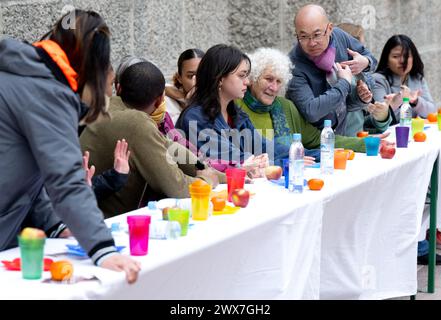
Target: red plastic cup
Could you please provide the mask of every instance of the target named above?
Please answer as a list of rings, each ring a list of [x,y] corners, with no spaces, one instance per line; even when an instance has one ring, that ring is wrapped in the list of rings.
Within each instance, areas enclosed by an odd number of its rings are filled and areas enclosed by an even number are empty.
[[[132,216],[127,216],[127,221],[129,229],[130,251],[131,256],[142,256],[147,255],[148,251],[149,229],[150,222],[151,220],[151,216],[145,215],[136,215]]]
[[[230,168],[225,171],[227,180],[228,194],[228,201],[232,203],[232,194],[234,190],[244,188],[245,178],[246,174],[246,170],[237,168]]]

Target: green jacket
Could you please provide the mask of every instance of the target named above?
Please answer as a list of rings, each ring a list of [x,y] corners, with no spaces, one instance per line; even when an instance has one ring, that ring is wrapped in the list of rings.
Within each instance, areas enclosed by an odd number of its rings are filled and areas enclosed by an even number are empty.
[[[102,119],[86,127],[81,136],[80,141],[83,152],[87,149],[90,153],[90,159],[89,164],[96,166],[96,175],[113,167],[114,156],[113,152],[118,139],[126,139],[131,153],[129,161],[130,169],[128,181],[124,188],[118,192],[100,201],[99,206],[102,210],[106,218],[137,209],[141,201],[155,200],[166,197],[175,198],[189,198],[188,186],[193,182],[197,173],[195,167],[196,157],[184,147],[164,137],[158,129],[156,124],[147,113],[127,108],[119,97],[112,97],[109,110],[110,118]],[[182,160],[183,165],[170,161],[170,152],[178,153],[188,160]],[[209,178],[200,177],[209,183]]]
[[[301,133],[302,137],[302,143],[306,149],[320,149],[320,138],[321,132],[315,127],[304,119],[291,101],[282,97],[277,97],[283,108],[287,121],[292,133]],[[264,129],[273,129],[273,126],[270,113],[265,113],[261,114],[253,111],[247,106],[243,99],[236,100],[236,104],[245,112],[246,112],[256,129],[262,129],[262,135],[271,140],[273,139],[272,132],[274,131],[267,131]],[[338,148],[352,149],[356,152],[365,152],[365,145],[363,140],[359,138],[341,136],[336,134],[335,147]]]

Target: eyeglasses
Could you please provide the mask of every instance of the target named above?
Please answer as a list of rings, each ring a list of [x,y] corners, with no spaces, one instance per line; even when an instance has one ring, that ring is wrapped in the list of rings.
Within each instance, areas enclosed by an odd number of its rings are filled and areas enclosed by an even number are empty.
[[[297,38],[300,43],[306,43],[310,40],[312,40],[315,42],[321,42],[327,34],[329,23],[328,23],[324,31],[315,33],[314,35],[310,36],[300,36],[296,35]]]

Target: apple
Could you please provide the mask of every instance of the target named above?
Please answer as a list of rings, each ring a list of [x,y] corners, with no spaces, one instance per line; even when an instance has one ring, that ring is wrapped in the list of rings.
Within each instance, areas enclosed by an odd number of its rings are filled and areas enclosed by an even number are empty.
[[[234,205],[240,207],[245,208],[248,204],[250,197],[250,192],[244,189],[235,189],[232,194],[232,198]]]
[[[394,145],[386,144],[381,144],[380,149],[379,151],[382,158],[385,159],[391,159],[394,157],[396,150],[396,149]]]
[[[21,237],[25,239],[39,239],[46,238],[44,231],[34,228],[27,227],[23,229],[21,233]]]
[[[283,173],[283,169],[279,166],[269,166],[265,168],[265,175],[268,180],[279,180],[281,177]]]

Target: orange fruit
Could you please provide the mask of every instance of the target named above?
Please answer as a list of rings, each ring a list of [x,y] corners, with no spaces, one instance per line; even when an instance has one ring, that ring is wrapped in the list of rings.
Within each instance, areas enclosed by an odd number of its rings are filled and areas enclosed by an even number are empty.
[[[426,141],[427,136],[426,135],[424,132],[419,132],[415,133],[414,137],[414,141],[417,142],[422,142]]]
[[[428,113],[427,120],[430,122],[437,122],[437,113],[430,113],[429,115]]]
[[[349,149],[345,149],[345,151],[349,153],[348,160],[353,160],[355,156],[355,152],[353,150]]]
[[[369,132],[365,131],[360,131],[357,133],[357,137],[361,138],[366,137],[369,135]]]
[[[441,108],[438,109],[438,114],[441,114]]]
[[[308,182],[308,186],[310,190],[321,190],[324,185],[324,181],[321,179],[310,179]]]
[[[213,205],[213,210],[216,211],[222,211],[225,207],[226,203],[226,199],[222,197],[218,196],[216,196],[212,198],[211,201]]]
[[[60,281],[64,281],[68,280],[72,277],[73,273],[73,267],[72,263],[66,260],[62,260],[54,262],[50,265],[50,269],[51,275],[53,280]]]

